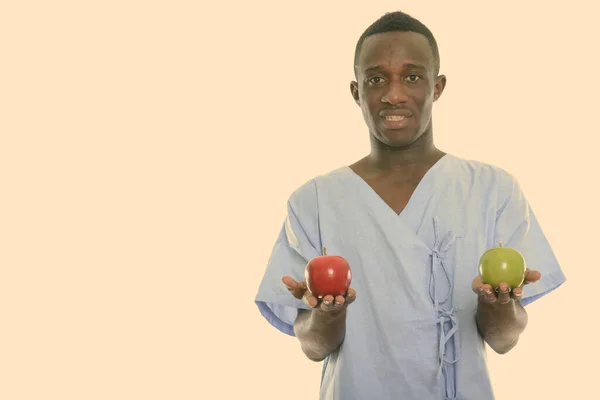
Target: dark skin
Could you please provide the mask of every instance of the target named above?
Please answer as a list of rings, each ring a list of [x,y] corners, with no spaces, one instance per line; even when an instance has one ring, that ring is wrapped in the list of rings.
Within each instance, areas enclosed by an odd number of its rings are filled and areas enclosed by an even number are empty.
[[[346,318],[347,308],[356,298],[356,291],[351,287],[345,296],[325,296],[320,300],[307,291],[306,282],[298,282],[286,275],[282,280],[292,295],[311,307],[311,311],[300,310],[294,324],[294,331],[304,353],[311,361],[322,361],[331,353],[339,348],[345,336]]]
[[[368,183],[379,196],[398,214],[405,208],[415,189],[425,174],[445,153],[435,147],[433,139],[432,116],[433,103],[439,99],[446,85],[446,76],[438,74],[433,53],[427,39],[418,33],[408,32],[389,32],[368,37],[363,43],[358,62],[355,81],[350,84],[351,94],[361,110],[370,134],[371,153],[349,166],[355,173]],[[305,282],[298,282],[286,275],[282,280],[292,295],[301,300],[310,307],[310,311],[301,310],[294,324],[294,331],[306,356],[313,361],[320,361],[339,348],[344,338],[348,308],[357,297],[355,289],[350,288],[346,296],[328,296],[318,299],[307,290]],[[527,323],[527,314],[520,302],[523,287],[508,289],[506,284],[501,284],[498,292],[476,278],[472,281],[472,289],[478,295],[477,324],[480,334],[495,352],[503,354],[513,348]],[[541,276],[538,271],[527,271],[525,284],[537,281]]]
[[[401,213],[424,174],[445,154],[434,146],[432,130],[432,105],[441,96],[446,84],[446,77],[442,75],[436,77],[434,57],[428,42],[424,36],[411,32],[394,32],[371,36],[364,41],[358,62],[356,81],[351,82],[350,88],[354,100],[361,109],[370,134],[371,150],[370,154],[350,166],[359,176],[363,178],[396,213]],[[387,125],[384,115],[393,113],[406,114],[405,126],[397,127]]]
[[[502,282],[497,289],[482,282],[480,277],[476,277],[472,283],[472,289],[478,296],[478,307],[476,315],[477,328],[480,334],[492,349],[499,354],[505,354],[516,346],[520,336],[527,326],[528,316],[526,311],[521,302],[524,286],[537,281],[542,277],[540,272],[527,269],[523,284],[516,288],[510,288],[508,284]]]

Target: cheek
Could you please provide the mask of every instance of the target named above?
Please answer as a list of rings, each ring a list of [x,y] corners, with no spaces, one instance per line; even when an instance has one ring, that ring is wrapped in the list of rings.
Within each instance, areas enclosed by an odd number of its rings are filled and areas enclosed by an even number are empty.
[[[382,95],[381,91],[378,91],[374,90],[369,93],[367,93],[365,98],[367,99],[365,106],[368,108],[375,114],[379,112],[383,104],[382,101]]]
[[[422,117],[427,118],[428,114],[430,114],[432,109],[432,105],[434,96],[433,90],[422,93],[415,98],[415,101],[418,105],[421,111]]]
[[[364,101],[361,101],[360,106],[361,109],[363,114],[366,116],[369,114],[369,106],[368,102]]]
[[[378,98],[376,94],[364,92],[362,97],[363,101],[361,103],[361,108],[364,115],[368,117],[374,115],[376,112],[376,108],[378,105]]]
[[[430,102],[429,101],[425,101],[422,107],[421,115],[421,119],[424,123],[425,122],[429,120],[432,114],[432,107]]]

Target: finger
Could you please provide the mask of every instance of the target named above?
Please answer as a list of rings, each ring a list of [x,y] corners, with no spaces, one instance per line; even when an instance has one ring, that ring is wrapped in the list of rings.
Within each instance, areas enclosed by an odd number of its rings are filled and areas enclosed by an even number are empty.
[[[320,306],[320,308],[324,311],[330,311],[334,309],[335,305],[334,296],[330,295],[327,295],[322,298],[322,302]]]
[[[525,274],[524,282],[523,283],[524,285],[528,284],[533,283],[541,279],[541,273],[538,271],[526,269]]]
[[[345,297],[341,295],[339,295],[335,297],[334,302],[334,306],[335,308],[339,308],[343,306],[345,303]]]
[[[515,300],[519,301],[522,299],[523,293],[523,288],[522,286],[512,290],[512,298]]]
[[[282,278],[282,282],[290,291],[298,287],[299,286],[299,282],[296,281],[296,280],[289,276],[283,276]]]
[[[356,298],[356,293],[354,289],[350,288],[349,290],[348,288],[347,294],[345,300],[345,304],[348,305],[352,303]]]
[[[492,287],[492,286],[488,284],[484,284],[481,288],[481,295],[483,300],[488,303],[493,303],[497,301],[497,299],[495,291]]]
[[[316,308],[319,304],[319,302],[316,296],[312,295],[307,289],[302,297],[303,302],[307,305],[312,308]]]
[[[498,288],[498,292],[497,299],[500,304],[507,304],[511,299],[510,292],[511,294],[511,289],[508,284],[504,283],[501,283]]]
[[[325,311],[334,311],[339,310],[343,308],[345,304],[345,300],[344,296],[339,295],[334,297],[332,296],[326,296],[327,300],[325,302],[325,297],[321,309]]]
[[[298,299],[302,299],[306,291],[306,286],[305,282],[298,282],[291,277],[285,275],[282,279],[283,284],[285,285],[292,295]]]
[[[479,278],[479,276],[475,278],[472,283],[472,289],[477,295],[481,294],[483,283],[480,276]]]

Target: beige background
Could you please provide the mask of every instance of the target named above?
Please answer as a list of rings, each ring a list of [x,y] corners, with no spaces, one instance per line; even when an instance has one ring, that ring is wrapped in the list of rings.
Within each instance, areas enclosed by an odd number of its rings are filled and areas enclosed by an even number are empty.
[[[502,357],[490,352],[489,363],[498,399],[591,399],[595,394],[598,356],[596,283],[600,277],[597,254],[598,110],[597,11],[591,2],[505,1],[493,6],[481,2],[417,1],[322,2],[239,1],[200,6],[204,1],[45,1],[5,1],[0,4],[0,189],[0,400],[168,399],[236,399],[259,395],[261,399],[317,399],[321,365],[305,360],[295,340],[276,331],[261,316],[252,302],[285,212],[285,203],[292,190],[315,175],[354,161],[368,150],[367,131],[349,92],[354,44],[364,29],[386,11],[402,9],[423,20],[437,36],[448,87],[434,110],[436,144],[452,154],[497,164],[518,176],[570,281],[557,292],[530,307],[530,324],[517,349]]]

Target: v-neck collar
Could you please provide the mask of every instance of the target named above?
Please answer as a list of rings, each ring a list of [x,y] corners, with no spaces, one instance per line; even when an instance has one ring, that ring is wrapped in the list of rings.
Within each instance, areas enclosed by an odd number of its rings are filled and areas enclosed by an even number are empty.
[[[433,187],[439,174],[437,173],[452,157],[450,154],[446,153],[434,164],[427,170],[410,197],[405,207],[400,213],[396,213],[374,189],[359,175],[349,166],[342,167],[358,180],[365,190],[371,198],[372,197],[391,213],[392,217],[404,219],[411,225],[413,225],[411,216],[417,216],[416,220],[420,220],[420,213],[413,212],[413,209],[423,202],[427,197],[427,193],[431,193]]]

